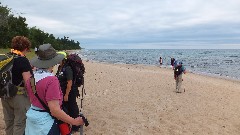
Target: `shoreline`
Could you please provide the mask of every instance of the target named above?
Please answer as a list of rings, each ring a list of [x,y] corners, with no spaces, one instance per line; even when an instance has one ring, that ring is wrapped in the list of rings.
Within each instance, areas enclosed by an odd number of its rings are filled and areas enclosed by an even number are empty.
[[[137,50],[119,50],[115,49],[111,50],[93,50],[89,49],[88,51],[83,51],[77,52],[82,54],[86,59],[91,60],[102,62],[102,61],[110,63],[138,64],[150,65],[159,66],[159,56],[163,57],[163,66],[170,67],[170,58],[173,57],[177,60],[182,60],[186,68],[190,71],[194,73],[217,77],[219,76],[223,78],[231,78],[235,79],[240,80],[240,76],[239,63],[238,54],[236,50],[228,51],[230,50],[221,51],[217,49],[209,50],[198,50],[191,51],[184,49],[180,51],[171,49],[169,50],[156,50],[152,49],[148,50],[141,49]]]
[[[217,74],[209,73],[200,72],[194,71],[190,71],[187,69],[186,69],[188,74],[189,73],[190,73],[202,76],[213,77],[211,78],[216,78],[220,79],[233,81],[240,82],[240,78],[238,78],[227,76],[222,76]],[[153,67],[157,67],[159,68],[161,67],[157,65],[140,64],[134,64],[118,63],[102,62],[92,60],[82,59],[83,61],[87,62],[100,63],[105,64],[120,65],[128,65],[133,66],[137,65],[140,66]],[[164,69],[172,70],[173,73],[172,67],[171,69],[170,65],[168,66],[162,66],[161,68]]]
[[[66,53],[67,51],[70,55],[72,53],[76,53],[82,56],[81,59],[85,62],[101,63],[106,64],[121,65],[135,65],[144,66],[155,67],[159,67],[160,69],[159,65],[155,65],[141,64],[134,64],[118,63],[102,62],[94,60],[90,60],[86,57],[83,57],[81,53],[79,52],[82,50],[66,50]],[[237,78],[229,76],[222,76],[217,74],[209,73],[200,72],[194,71],[190,71],[187,69],[186,69],[188,74],[189,73],[190,73],[198,75],[210,77],[215,78],[226,80],[240,82],[240,78]],[[169,69],[170,70],[172,69],[170,64],[168,67],[167,65],[163,65],[161,68]]]

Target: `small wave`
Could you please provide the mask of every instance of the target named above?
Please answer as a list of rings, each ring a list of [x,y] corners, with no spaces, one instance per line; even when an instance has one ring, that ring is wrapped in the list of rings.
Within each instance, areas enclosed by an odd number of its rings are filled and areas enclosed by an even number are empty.
[[[209,54],[213,52],[211,51],[206,51],[199,53],[200,54]]]
[[[228,63],[233,63],[233,60],[223,60],[225,63],[230,64]]]
[[[232,56],[228,56],[231,57],[240,57],[236,55],[230,55]]]

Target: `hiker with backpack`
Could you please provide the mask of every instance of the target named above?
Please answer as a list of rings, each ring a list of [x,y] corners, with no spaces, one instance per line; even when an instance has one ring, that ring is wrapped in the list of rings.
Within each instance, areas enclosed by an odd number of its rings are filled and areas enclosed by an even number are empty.
[[[64,98],[63,105],[66,109],[68,113],[71,117],[75,118],[79,116],[79,107],[78,107],[76,99],[80,96],[78,88],[79,87],[82,85],[83,85],[83,75],[85,71],[85,69],[80,57],[76,54],[72,54],[68,55],[67,54],[66,52],[59,52],[57,53],[65,55],[65,59],[63,59],[58,68],[56,75],[58,77],[63,95]],[[79,131],[80,126],[76,126],[74,124],[71,129],[71,132],[74,133]]]
[[[24,82],[26,82],[32,75],[32,69],[28,59],[27,59],[25,55],[30,51],[31,44],[28,38],[27,38],[23,36],[17,36],[12,39],[11,45],[12,49],[10,54],[6,54],[12,57],[12,63],[10,62],[3,66],[1,65],[0,91],[0,93],[3,110],[4,119],[6,128],[5,127],[6,135],[23,135],[24,133],[26,122],[26,113],[28,109],[30,106],[30,102],[28,97],[27,94]]]
[[[186,68],[181,64],[184,64],[180,61],[175,60],[174,63],[174,78],[176,81],[176,91],[177,93],[181,93],[181,87],[183,79],[182,78],[182,74],[184,73],[185,75],[186,71]]]
[[[54,66],[58,64],[64,59],[64,55],[58,54],[54,48],[49,44],[44,44],[39,46],[39,51],[38,49],[37,57],[35,57],[29,62],[38,70],[34,71],[34,75],[27,81],[26,85],[29,97],[31,102],[31,106],[26,115],[27,117],[26,124],[25,135],[60,135],[61,126],[58,122],[59,120],[66,123],[73,125],[79,126],[84,124],[83,120],[80,116],[74,118],[70,116],[63,111],[61,107],[62,106],[63,96],[58,78],[52,74]]]

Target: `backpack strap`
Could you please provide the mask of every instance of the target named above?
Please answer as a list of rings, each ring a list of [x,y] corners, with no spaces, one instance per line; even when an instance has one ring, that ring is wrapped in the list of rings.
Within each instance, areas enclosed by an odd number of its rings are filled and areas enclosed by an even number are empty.
[[[30,78],[30,83],[34,94],[38,99],[47,112],[53,117],[50,112],[50,109],[49,108],[38,95],[37,90],[36,92],[35,78],[33,77]]]

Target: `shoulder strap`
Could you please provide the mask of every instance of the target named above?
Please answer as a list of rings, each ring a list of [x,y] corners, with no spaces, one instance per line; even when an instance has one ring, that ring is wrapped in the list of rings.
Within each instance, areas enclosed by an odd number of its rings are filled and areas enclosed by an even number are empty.
[[[9,57],[6,59],[1,61],[0,63],[0,67],[1,71],[8,67],[10,67],[9,64],[13,64],[14,57]]]
[[[48,113],[52,116],[50,112],[50,110],[48,106],[41,100],[37,93],[33,94],[36,96],[45,109]]]
[[[52,116],[50,112],[50,109],[49,108],[42,100],[38,95],[36,90],[35,79],[34,77],[31,77],[30,80],[31,87],[35,96],[36,96],[42,105],[48,113]]]

